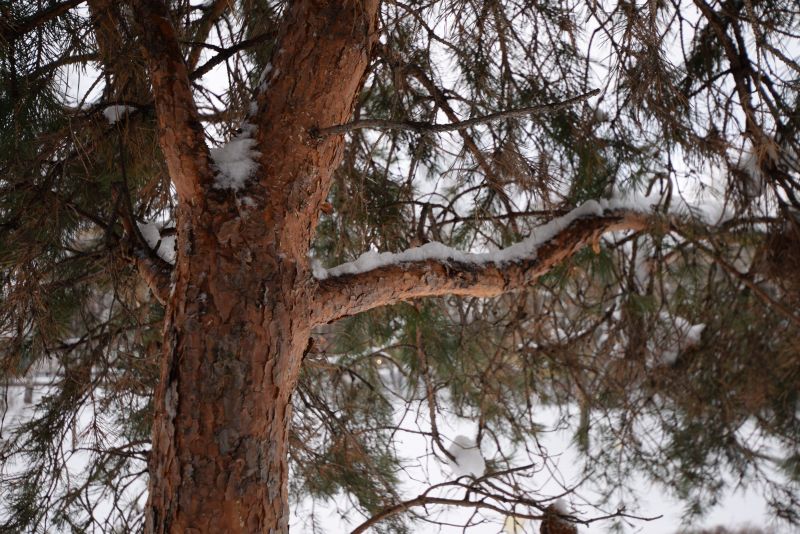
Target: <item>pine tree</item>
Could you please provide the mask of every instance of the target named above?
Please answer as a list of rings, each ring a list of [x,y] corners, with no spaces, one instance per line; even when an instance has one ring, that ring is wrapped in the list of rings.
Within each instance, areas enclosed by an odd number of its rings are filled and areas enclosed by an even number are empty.
[[[535,448],[542,409],[558,407],[585,459],[587,480],[605,489],[593,519],[633,520],[615,504],[637,474],[662,484],[686,501],[688,516],[704,513],[733,481],[762,488],[778,518],[800,524],[800,314],[800,198],[800,99],[798,45],[799,8],[793,0],[740,0],[631,3],[442,0],[438,2],[219,0],[206,1],[17,0],[0,4],[0,370],[6,390],[47,365],[54,371],[29,419],[0,425],[0,529],[7,531],[287,532],[291,498],[346,496],[364,519],[353,528],[399,532],[438,507],[466,507],[535,522],[550,517],[556,495],[537,493],[533,481],[549,457]],[[436,489],[409,498],[400,489],[407,460],[393,445],[405,429],[395,416],[405,408],[420,413],[431,457],[458,467],[462,451],[496,449],[491,461]],[[449,436],[437,425],[450,414],[476,422],[476,436]],[[570,510],[561,522],[588,520]]]

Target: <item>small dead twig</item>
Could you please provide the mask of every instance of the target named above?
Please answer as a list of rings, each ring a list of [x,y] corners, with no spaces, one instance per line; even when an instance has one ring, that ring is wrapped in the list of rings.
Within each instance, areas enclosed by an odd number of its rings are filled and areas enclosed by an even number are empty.
[[[312,137],[319,138],[346,133],[354,130],[363,129],[398,130],[411,131],[422,134],[427,133],[437,134],[463,130],[478,125],[506,119],[524,117],[557,111],[571,105],[588,99],[600,93],[600,89],[594,89],[588,92],[557,102],[498,112],[457,122],[442,124],[436,124],[414,121],[397,121],[377,119],[365,119],[328,127],[314,129],[310,132]]]

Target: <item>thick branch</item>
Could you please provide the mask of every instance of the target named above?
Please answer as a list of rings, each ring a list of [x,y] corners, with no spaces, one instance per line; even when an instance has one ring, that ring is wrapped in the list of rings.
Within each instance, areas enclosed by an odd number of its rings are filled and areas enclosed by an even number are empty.
[[[97,54],[91,53],[80,54],[64,56],[38,68],[25,76],[28,80],[34,80],[45,75],[54,73],[58,68],[68,65],[79,63],[84,63],[97,60],[98,58]]]
[[[115,202],[119,209],[120,219],[127,236],[123,243],[125,247],[124,254],[135,264],[140,275],[156,298],[162,305],[166,305],[171,286],[172,265],[160,257],[156,251],[151,248],[141,232],[134,219],[133,210],[127,184],[123,182],[114,185],[114,192]]]
[[[444,133],[463,130],[478,125],[513,118],[518,118],[557,111],[576,103],[592,97],[600,93],[599,88],[594,90],[557,102],[498,112],[458,122],[443,124],[434,124],[415,121],[396,121],[376,119],[368,119],[322,128],[312,132],[316,136],[321,137],[340,134],[359,129],[390,129],[410,131],[418,133]]]
[[[201,184],[210,184],[213,178],[209,164],[209,155],[191,90],[187,69],[168,10],[161,0],[138,0],[134,2],[143,46],[148,62],[159,128],[159,141],[166,160],[169,173],[181,200],[191,201],[199,196]]]
[[[379,0],[304,0],[289,3],[285,16],[286,24],[281,28],[270,64],[262,76],[255,112],[249,120],[258,129],[255,135],[258,143],[260,169],[259,184],[266,189],[269,204],[270,226],[284,234],[279,238],[283,253],[305,262],[309,243],[319,216],[319,210],[327,195],[333,171],[342,159],[344,141],[340,136],[313,140],[308,133],[321,124],[336,124],[349,120],[358,93],[362,87],[373,45],[377,38],[377,16]]]
[[[71,9],[82,3],[85,0],[67,0],[67,1],[51,5],[36,12],[23,20],[3,22],[0,28],[0,42],[4,43],[11,41],[48,22],[64,14]]]
[[[418,254],[395,255],[397,261],[376,263],[376,268],[360,270],[347,265],[326,271],[332,275],[319,281],[315,321],[318,325],[375,308],[422,297],[453,295],[479,297],[490,297],[527,286],[588,244],[597,242],[604,233],[625,230],[641,231],[647,227],[647,216],[637,212],[623,211],[599,212],[593,204],[587,209],[581,208],[562,218],[556,220],[544,231],[551,233],[543,241],[530,246],[525,242],[489,255],[456,253],[451,255],[438,253],[436,258],[426,258],[422,248]],[[415,261],[403,261],[416,255],[423,258]],[[513,254],[526,249],[528,254]]]

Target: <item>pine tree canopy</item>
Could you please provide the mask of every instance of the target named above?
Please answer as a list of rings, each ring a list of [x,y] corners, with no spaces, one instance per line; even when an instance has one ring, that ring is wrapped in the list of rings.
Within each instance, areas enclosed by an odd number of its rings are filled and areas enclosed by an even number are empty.
[[[635,488],[651,482],[684,503],[686,525],[692,526],[734,487],[751,488],[763,496],[779,526],[800,525],[800,6],[795,0],[536,1],[532,0],[0,0],[0,392],[0,532],[271,532],[411,532],[441,528],[445,532],[533,532],[580,528],[649,528]],[[580,457],[578,480],[562,480],[555,451],[541,445],[556,425]],[[335,527],[315,512],[316,506],[344,519]]]

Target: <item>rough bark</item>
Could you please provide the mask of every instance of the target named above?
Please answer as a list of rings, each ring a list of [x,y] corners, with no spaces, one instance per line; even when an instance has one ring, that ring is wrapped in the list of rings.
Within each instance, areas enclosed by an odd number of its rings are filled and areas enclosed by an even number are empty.
[[[585,221],[553,240],[533,263],[516,270],[499,266],[477,273],[464,266],[458,274],[448,265],[408,266],[319,284],[311,275],[307,255],[321,205],[330,189],[331,175],[342,157],[343,136],[315,137],[313,131],[348,121],[367,68],[375,39],[379,0],[298,0],[287,6],[286,21],[249,121],[255,126],[260,170],[241,190],[218,189],[192,97],[185,62],[165,5],[157,0],[139,0],[141,41],[147,57],[160,131],[159,141],[180,200],[177,212],[178,247],[173,288],[168,298],[160,381],[156,391],[146,529],[147,533],[288,532],[288,436],[292,396],[311,329],[315,324],[398,300],[443,293],[492,295],[522,285],[603,232],[618,227],[624,216]],[[383,277],[388,286],[371,297],[362,294]]]
[[[271,244],[259,238],[271,231],[260,214],[242,215],[211,198],[202,208],[186,208],[182,214],[176,286],[169,303],[169,315],[165,329],[166,349],[157,396],[150,470],[151,475],[148,532],[284,532],[288,531],[287,466],[287,442],[291,394],[310,331],[307,309],[309,287],[292,261],[279,259]],[[235,233],[231,231],[232,221],[237,221]]]
[[[319,143],[307,134],[312,127],[347,121],[369,61],[370,47],[375,38],[378,0],[344,2],[301,0],[287,7],[287,21],[273,58],[274,74],[258,96],[258,110],[250,119],[258,128],[259,151],[263,154],[259,175],[241,191],[215,189],[205,146],[196,129],[196,114],[174,31],[160,2],[140,1],[153,28],[142,27],[159,121],[161,145],[180,198],[175,286],[168,301],[161,378],[156,394],[146,531],[151,532],[265,532],[288,532],[288,427],[291,417],[291,397],[311,330],[311,306],[316,284],[308,268],[307,253],[320,204],[326,195],[332,173],[341,156],[343,139],[334,137]],[[237,199],[246,195],[251,201],[243,204]]]
[[[262,171],[260,184],[264,189],[269,206],[266,212],[272,226],[280,227],[293,238],[280,238],[282,243],[307,269],[307,250],[324,201],[330,188],[332,172],[341,160],[345,140],[341,135],[317,139],[311,134],[316,129],[343,123],[349,119],[369,61],[372,47],[377,38],[376,31],[378,0],[353,0],[348,2],[336,1],[298,1],[290,5],[286,17],[286,24],[257,100],[257,114],[252,120],[258,128],[257,135]]]
[[[160,145],[164,155],[170,177],[182,202],[191,204],[199,202],[204,189],[212,185],[213,179],[208,150],[189,82],[188,70],[181,51],[175,29],[166,6],[159,0],[136,0],[133,5],[137,13],[142,43],[148,65],[158,123]]]
[[[625,230],[641,231],[647,227],[647,217],[640,213],[631,212],[579,218],[538,248],[536,257],[503,263],[470,264],[453,261],[428,260],[395,264],[352,275],[342,275],[322,280],[315,298],[313,321],[318,324],[334,321],[343,317],[414,298],[449,295],[492,297],[512,290],[525,288],[561,262],[588,244],[597,242],[603,233]]]

